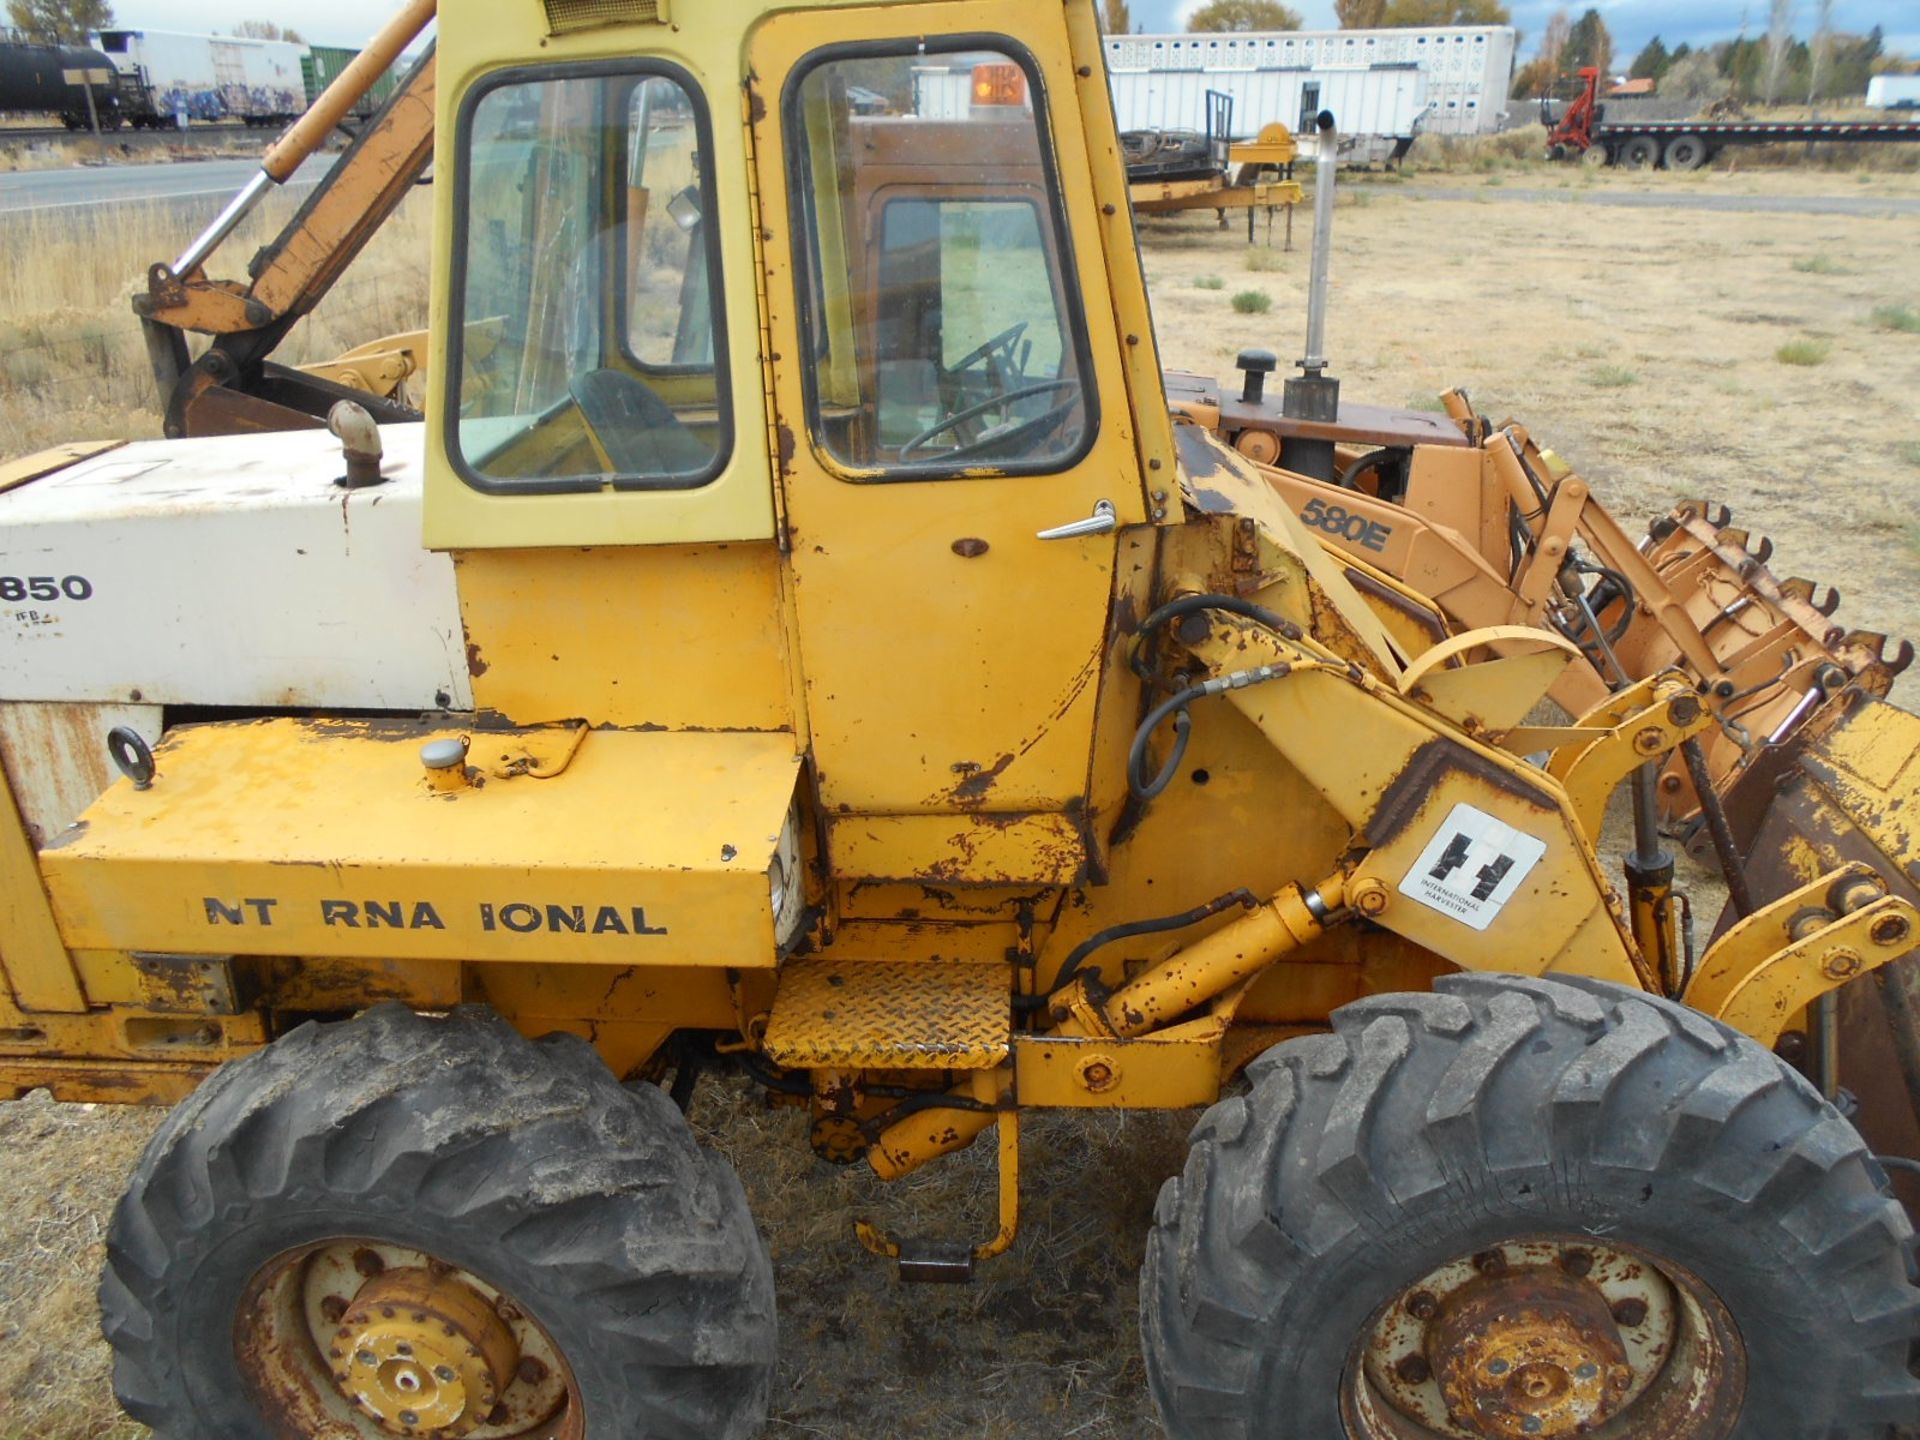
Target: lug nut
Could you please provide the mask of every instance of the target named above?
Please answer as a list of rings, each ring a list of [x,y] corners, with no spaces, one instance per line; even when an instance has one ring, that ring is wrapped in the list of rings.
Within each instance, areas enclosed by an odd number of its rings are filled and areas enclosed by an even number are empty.
[[[1438,1310],[1438,1304],[1434,1296],[1427,1292],[1421,1291],[1411,1296],[1407,1303],[1408,1312],[1416,1318],[1424,1321],[1432,1319]]]
[[[435,1366],[434,1372],[435,1378],[444,1383],[452,1383],[457,1376],[451,1367],[445,1365]]]
[[[1395,1373],[1403,1382],[1416,1385],[1425,1383],[1431,1376],[1430,1366],[1424,1356],[1416,1352],[1403,1356],[1394,1366]]]
[[[1563,1252],[1560,1258],[1561,1268],[1568,1274],[1577,1278],[1584,1277],[1591,1272],[1593,1265],[1593,1257],[1590,1252],[1575,1249]]]
[[[1637,1297],[1629,1297],[1616,1302],[1611,1309],[1612,1317],[1617,1324],[1630,1328],[1639,1326],[1646,1320],[1648,1313],[1648,1305],[1645,1300]]]
[[[335,1295],[330,1295],[323,1298],[320,1303],[320,1310],[323,1317],[328,1323],[337,1325],[345,1314],[349,1303],[345,1298]]]
[[[360,1248],[353,1253],[353,1266],[357,1273],[366,1278],[371,1278],[382,1273],[385,1268],[385,1262],[376,1252],[369,1248]]]
[[[548,1369],[540,1360],[532,1356],[524,1356],[519,1362],[515,1373],[519,1380],[530,1385],[537,1385],[547,1377]]]
[[[1497,1249],[1487,1251],[1475,1256],[1472,1261],[1474,1268],[1484,1275],[1493,1276],[1505,1273],[1507,1266],[1506,1259],[1503,1252]]]

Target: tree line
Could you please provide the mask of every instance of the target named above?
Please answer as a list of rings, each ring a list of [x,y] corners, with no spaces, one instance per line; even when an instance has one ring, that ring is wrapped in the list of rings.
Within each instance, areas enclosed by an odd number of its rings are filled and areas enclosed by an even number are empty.
[[[30,39],[50,44],[85,45],[91,32],[115,28],[115,17],[110,0],[6,0],[7,21],[11,28]],[[265,20],[245,20],[236,25],[231,32],[235,37],[303,43],[303,37],[293,30]]]
[[[1509,8],[1498,0],[1334,0],[1338,24],[1346,29],[1423,27],[1441,25],[1482,25],[1511,23]],[[1302,15],[1281,0],[1209,0],[1188,18],[1187,31],[1199,33],[1237,33],[1277,30],[1297,30],[1303,27]],[[1112,34],[1130,33],[1135,29],[1127,0],[1100,0],[1102,30]]]
[[[1830,0],[1821,0],[1818,28],[1810,39],[1797,39],[1782,18],[1791,16],[1791,0],[1773,0],[1768,34],[1758,37],[1742,36],[1695,48],[1684,41],[1670,48],[1656,34],[1625,67],[1627,78],[1653,80],[1659,94],[1695,101],[1727,96],[1744,102],[1811,102],[1864,94],[1872,75],[1904,66],[1904,58],[1886,51],[1882,29],[1877,25],[1864,36],[1832,32],[1829,26]],[[1615,56],[1613,40],[1599,11],[1590,7],[1575,21],[1564,8],[1554,13],[1542,34],[1534,58],[1517,69],[1511,93],[1519,99],[1571,94],[1580,68],[1592,66],[1607,78],[1619,73],[1625,57]]]

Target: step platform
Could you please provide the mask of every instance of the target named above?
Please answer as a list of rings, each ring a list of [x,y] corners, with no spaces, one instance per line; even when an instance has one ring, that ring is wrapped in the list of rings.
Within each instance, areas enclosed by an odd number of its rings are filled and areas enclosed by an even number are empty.
[[[794,1069],[970,1070],[995,1068],[1011,1053],[1010,966],[998,962],[890,961],[808,957],[783,965],[764,1043],[765,1054],[779,1065]]]

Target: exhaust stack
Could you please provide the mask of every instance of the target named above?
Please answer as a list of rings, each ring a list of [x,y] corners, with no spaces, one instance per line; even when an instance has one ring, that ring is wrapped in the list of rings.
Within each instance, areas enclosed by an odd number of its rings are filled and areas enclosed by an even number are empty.
[[[1337,421],[1339,382],[1326,374],[1325,324],[1338,145],[1334,115],[1323,109],[1315,119],[1317,134],[1314,229],[1310,273],[1306,351],[1299,363],[1302,374],[1284,381],[1281,413],[1288,419],[1329,425]],[[1282,443],[1279,464],[1283,468],[1324,481],[1334,480],[1334,442],[1290,434]]]

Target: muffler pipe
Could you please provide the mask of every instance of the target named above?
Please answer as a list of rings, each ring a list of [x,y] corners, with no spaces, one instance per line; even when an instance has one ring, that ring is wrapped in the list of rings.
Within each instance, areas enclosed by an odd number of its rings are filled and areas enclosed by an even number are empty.
[[[1327,360],[1325,334],[1338,137],[1332,112],[1322,109],[1314,120],[1318,134],[1315,176],[1315,219],[1309,283],[1306,352],[1299,364],[1302,373],[1285,381],[1281,406],[1284,419],[1330,427],[1338,421],[1338,381],[1326,375]],[[1285,469],[1329,484],[1335,477],[1335,441],[1302,433],[1304,426],[1286,426],[1278,463]]]

